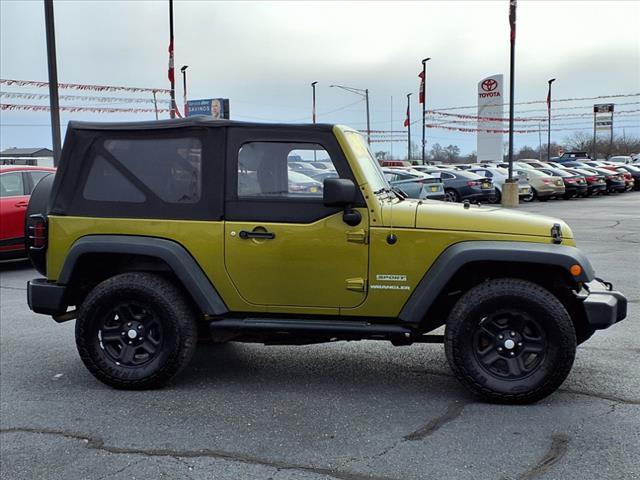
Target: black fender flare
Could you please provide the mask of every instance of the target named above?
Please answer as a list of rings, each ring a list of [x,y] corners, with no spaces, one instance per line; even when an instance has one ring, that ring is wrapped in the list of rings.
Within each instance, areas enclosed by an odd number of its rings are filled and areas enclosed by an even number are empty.
[[[426,313],[451,279],[464,265],[474,262],[482,261],[537,264],[558,266],[568,271],[571,266],[577,264],[582,267],[582,273],[575,277],[576,282],[591,282],[595,277],[595,271],[586,256],[577,247],[528,242],[488,241],[467,241],[454,244],[443,251],[422,278],[400,312],[399,319],[403,322],[415,324],[420,324]]]
[[[130,235],[90,235],[79,238],[70,248],[57,282],[60,285],[68,285],[78,260],[84,255],[90,253],[116,253],[140,255],[157,258],[166,262],[191,296],[202,312],[209,315],[222,315],[227,313],[228,309],[217,291],[195,260],[183,246],[174,241],[153,237]]]

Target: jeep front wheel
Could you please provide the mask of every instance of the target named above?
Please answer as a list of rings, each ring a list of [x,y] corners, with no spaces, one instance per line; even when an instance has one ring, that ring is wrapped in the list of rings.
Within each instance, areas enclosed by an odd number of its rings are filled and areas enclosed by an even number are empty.
[[[76,343],[81,359],[92,374],[105,384],[122,389],[137,389],[156,388],[165,384],[187,365],[193,355],[197,341],[197,330],[195,313],[180,291],[168,280],[158,275],[145,273],[125,273],[113,277],[97,285],[89,294],[80,307],[76,324]]]
[[[447,321],[445,336],[445,350],[450,365],[457,378],[478,397],[490,402],[521,404],[535,402],[554,392],[565,380],[573,364],[576,348],[576,335],[570,316],[557,298],[544,288],[531,282],[517,279],[495,279],[480,284],[466,292],[453,308]]]

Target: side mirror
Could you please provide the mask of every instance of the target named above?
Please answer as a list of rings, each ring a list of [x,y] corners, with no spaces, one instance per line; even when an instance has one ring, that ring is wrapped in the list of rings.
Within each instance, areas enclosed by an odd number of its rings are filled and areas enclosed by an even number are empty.
[[[352,180],[336,178],[325,178],[323,186],[323,201],[325,206],[334,206],[344,207],[353,204],[355,201],[357,193],[357,189]]]
[[[357,197],[357,188],[353,181],[348,179],[330,178],[325,178],[323,185],[323,202],[325,206],[344,207],[343,220],[348,226],[355,226],[359,224],[362,218],[360,212],[351,208]]]

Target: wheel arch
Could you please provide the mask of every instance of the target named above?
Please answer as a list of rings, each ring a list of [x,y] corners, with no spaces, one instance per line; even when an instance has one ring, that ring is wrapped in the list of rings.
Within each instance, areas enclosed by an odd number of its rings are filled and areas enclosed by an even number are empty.
[[[68,304],[77,303],[87,293],[87,289],[105,279],[119,273],[138,271],[149,271],[158,272],[173,278],[203,314],[220,315],[227,313],[227,307],[215,288],[194,259],[184,247],[175,241],[154,237],[126,235],[89,235],[80,238],[73,244],[68,252],[57,283],[67,287],[66,299]]]
[[[470,288],[490,278],[519,278],[529,280],[546,288],[556,295],[565,306],[576,323],[580,324],[586,321],[584,310],[570,290],[577,288],[580,283],[593,280],[595,274],[591,264],[581,251],[574,247],[526,242],[469,241],[455,244],[444,251],[425,274],[404,306],[399,316],[400,321],[418,325],[425,331],[430,331],[444,324],[449,312],[459,297]],[[582,268],[582,273],[574,278],[568,271],[573,264],[579,264]]]

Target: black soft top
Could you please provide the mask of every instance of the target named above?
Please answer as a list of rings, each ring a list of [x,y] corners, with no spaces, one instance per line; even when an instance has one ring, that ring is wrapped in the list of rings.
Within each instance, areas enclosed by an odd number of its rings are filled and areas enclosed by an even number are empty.
[[[195,127],[219,127],[262,128],[267,127],[271,128],[294,129],[307,129],[317,131],[332,131],[333,124],[312,124],[270,123],[248,122],[229,120],[221,120],[215,119],[210,116],[200,115],[178,119],[174,119],[128,122],[95,122],[69,121],[68,130],[148,130],[173,129]]]

